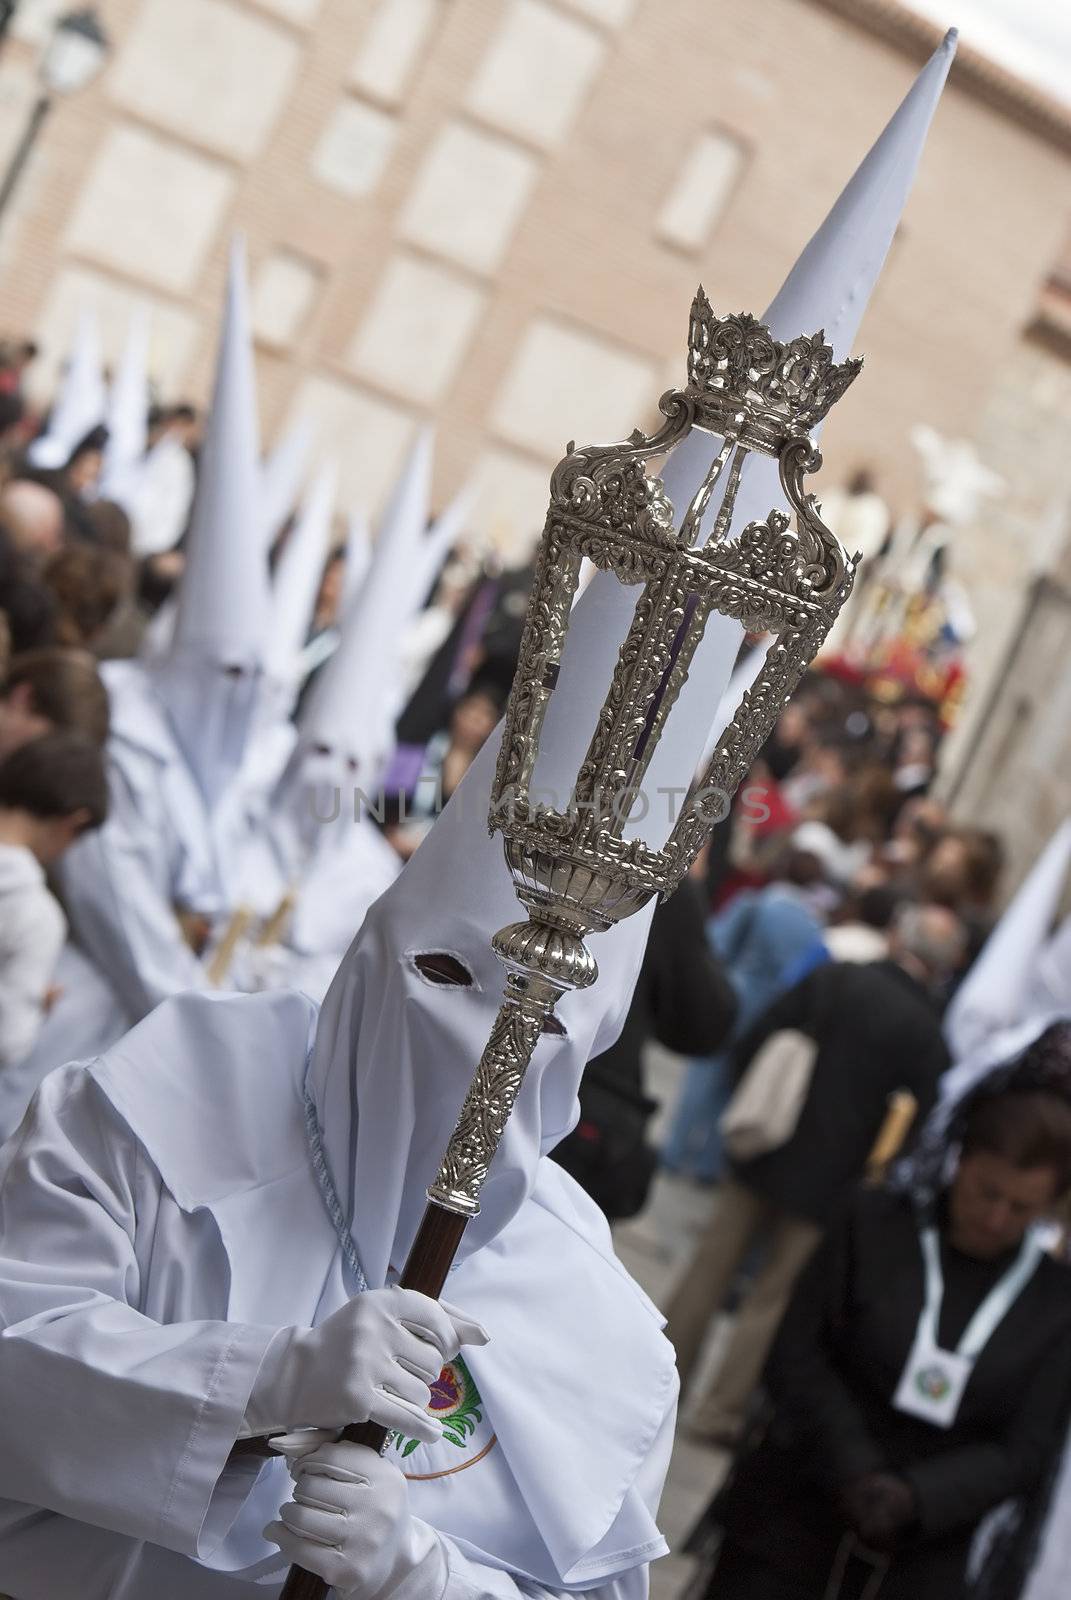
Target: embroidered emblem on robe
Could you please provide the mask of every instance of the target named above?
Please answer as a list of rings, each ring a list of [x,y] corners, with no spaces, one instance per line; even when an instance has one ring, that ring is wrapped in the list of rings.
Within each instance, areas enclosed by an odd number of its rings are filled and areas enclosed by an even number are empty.
[[[431,1387],[431,1399],[427,1409],[443,1426],[442,1444],[466,1452],[467,1460],[454,1466],[444,1460],[441,1445],[423,1446],[423,1460],[412,1465],[431,1465],[430,1455],[439,1471],[405,1473],[416,1478],[435,1477],[459,1470],[483,1458],[497,1441],[484,1418],[484,1404],[475,1381],[464,1360],[460,1356],[443,1368],[438,1378]],[[421,1448],[420,1442],[395,1431],[390,1443],[405,1461]],[[467,1455],[475,1445],[476,1456]]]

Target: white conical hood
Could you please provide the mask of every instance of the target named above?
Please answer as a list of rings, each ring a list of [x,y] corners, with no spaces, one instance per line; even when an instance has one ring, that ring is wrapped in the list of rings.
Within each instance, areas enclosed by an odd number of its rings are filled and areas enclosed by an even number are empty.
[[[79,442],[95,427],[104,422],[107,408],[107,396],[103,376],[99,336],[95,314],[87,308],[80,317],[68,365],[60,383],[46,433],[32,443],[27,456],[34,466],[51,469],[64,466]]]
[[[269,657],[269,670],[285,679],[292,678],[297,671],[299,654],[307,639],[330,546],[338,478],[337,466],[330,462],[321,468],[305,498],[297,520],[286,542],[276,568],[273,585]]]
[[[970,1058],[992,1034],[1025,1021],[1038,980],[1038,965],[1050,941],[1053,924],[1066,888],[1071,860],[1071,819],[1057,830],[991,933],[975,963],[954,996],[945,1017],[945,1032],[954,1057],[958,1060]]]
[[[771,640],[766,635],[742,655],[735,666],[717,709],[698,763],[699,770],[704,769],[712,756],[717,742],[736,713],[744,694],[752,687],[766,660]]]
[[[236,240],[232,250],[211,409],[206,423],[175,631],[175,643],[216,662],[258,665],[263,662],[270,606],[269,575],[261,527],[258,427],[244,247]]]
[[[166,657],[152,669],[180,745],[211,805],[240,763],[261,690],[268,636],[271,596],[261,510],[257,416],[243,246],[237,240],[232,251],[211,410],[206,424],[199,475],[172,639]]]
[[[419,605],[423,605],[442,567],[467,526],[474,504],[474,493],[467,486],[460,491],[435,520],[425,536],[418,541],[418,559],[414,569],[414,588],[420,595]]]
[[[370,787],[389,751],[390,735],[397,709],[399,655],[406,626],[423,602],[430,581],[427,526],[430,497],[433,435],[427,428],[418,435],[387,507],[364,583],[343,622],[341,641],[313,688],[299,726],[303,747],[316,747],[347,764],[331,781],[354,781]]]
[[[139,308],[132,314],[122,358],[109,391],[107,416],[108,438],[100,487],[101,497],[116,501],[129,511],[136,502],[136,491],[147,443],[149,406],[150,402],[148,364],[149,342],[149,318],[145,308]]]
[[[1041,950],[1030,988],[1029,1007],[1032,1013],[1048,1016],[1057,1014],[1071,1018],[1071,916],[1067,916]]]
[[[847,358],[912,185],[928,129],[955,51],[955,33],[950,33],[935,53],[807,246],[762,319],[780,339],[823,330],[838,360]],[[548,712],[536,783],[554,789],[578,767],[635,604],[636,590],[623,589],[613,578],[599,574],[584,596],[600,620],[582,660],[573,669],[568,649]],[[659,845],[665,839],[672,791],[689,781],[709,736],[712,714],[725,687],[744,634],[739,623],[713,615],[649,767],[645,787],[652,800],[646,817],[628,825],[625,831]],[[704,479],[722,441],[695,429],[669,456],[661,473],[679,520]],[[734,531],[784,505],[775,462],[751,454],[747,459],[735,508]],[[707,520],[717,512],[715,495]]]
[[[372,556],[371,530],[367,516],[361,511],[355,511],[349,519],[346,545],[343,589],[339,609],[339,621],[347,615],[368,574]]]
[[[300,417],[283,434],[261,466],[262,509],[266,539],[270,548],[297,505],[313,444],[313,429],[308,417]]]

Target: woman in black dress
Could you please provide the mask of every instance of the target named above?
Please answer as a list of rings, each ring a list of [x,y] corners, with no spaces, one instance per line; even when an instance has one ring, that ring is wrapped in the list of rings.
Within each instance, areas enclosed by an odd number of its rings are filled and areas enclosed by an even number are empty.
[[[991,1512],[1034,1494],[1065,1428],[1071,1383],[1071,1271],[1044,1251],[1037,1226],[1071,1187],[1071,1099],[1032,1073],[1028,1051],[1020,1070],[975,1093],[949,1131],[935,1186],[862,1191],[830,1234],[799,1285],[766,1371],[771,1420],[760,1443],[744,1454],[704,1522],[721,1533],[720,1554],[706,1587],[707,1600],[957,1600],[968,1594],[972,1542]]]

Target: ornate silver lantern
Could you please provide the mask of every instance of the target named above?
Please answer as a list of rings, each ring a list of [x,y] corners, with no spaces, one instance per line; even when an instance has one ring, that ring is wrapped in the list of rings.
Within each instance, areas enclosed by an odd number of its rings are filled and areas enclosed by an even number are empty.
[[[501,833],[518,897],[529,916],[494,935],[494,948],[507,967],[506,998],[430,1199],[462,1216],[476,1214],[479,1190],[546,1018],[564,991],[593,983],[598,967],[584,940],[675,889],[721,816],[807,666],[822,645],[852,587],[855,570],[803,482],[822,462],[810,433],[854,379],[862,361],[836,363],[822,332],[782,343],[750,315],[717,317],[701,287],[690,311],[687,387],[668,392],[659,403],[666,424],[651,437],[637,431],[625,443],[570,449],[551,477],[551,498],[499,755],[489,821]],[[625,836],[625,824],[712,611],[774,636],[762,669],[690,790],[662,848]],[[545,714],[555,688],[584,557],[628,586],[642,585],[607,694],[568,801],[560,806],[536,804],[531,793]],[[724,441],[679,524],[660,477],[647,474],[648,459],[664,455],[696,427]],[[744,463],[751,452],[774,458],[794,520],[778,509],[728,539]],[[709,542],[697,545],[706,512],[718,504]]]

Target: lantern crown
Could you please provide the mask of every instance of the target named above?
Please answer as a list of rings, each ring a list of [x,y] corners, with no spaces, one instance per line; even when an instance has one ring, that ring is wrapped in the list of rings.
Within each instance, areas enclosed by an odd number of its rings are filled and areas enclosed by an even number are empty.
[[[518,896],[543,927],[556,928],[570,950],[579,930],[610,926],[678,883],[726,808],[797,682],[823,642],[852,586],[855,568],[803,482],[822,463],[807,426],[820,419],[858,375],[860,360],[836,364],[821,334],[779,342],[765,325],[746,315],[716,318],[701,288],[691,308],[687,386],[661,397],[664,426],[651,437],[638,430],[617,445],[569,447],[551,476],[550,502],[493,788],[490,827],[502,833]],[[755,681],[723,733],[704,772],[692,783],[660,849],[629,830],[629,818],[645,803],[644,777],[712,613],[774,638]],[[555,690],[583,559],[640,591],[604,702],[569,792],[538,799],[533,783],[546,709]],[[670,452],[696,427],[720,434],[723,443],[689,503],[675,508],[649,462]],[[744,460],[753,451],[776,458],[783,503],[731,535]],[[518,950],[499,944],[499,953],[524,965]],[[508,931],[511,940],[527,938],[524,923]],[[708,510],[713,523],[708,539],[702,538]]]
[[[718,432],[725,432],[730,417],[737,421],[734,431],[746,432],[751,447],[774,453],[786,436],[812,430],[855,379],[863,363],[859,358],[837,363],[823,330],[786,341],[777,340],[767,326],[748,313],[718,316],[701,286],[690,308],[687,393],[696,406],[698,422]]]

